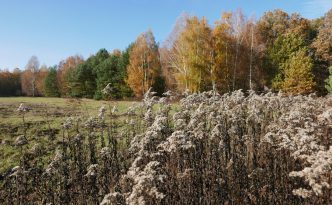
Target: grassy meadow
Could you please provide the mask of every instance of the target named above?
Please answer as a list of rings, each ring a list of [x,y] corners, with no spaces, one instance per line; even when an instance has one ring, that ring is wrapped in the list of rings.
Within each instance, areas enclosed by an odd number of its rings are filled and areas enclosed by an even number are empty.
[[[107,108],[115,106],[117,107],[119,113],[123,113],[127,108],[136,102],[124,101],[99,101],[88,99],[75,99],[57,98],[35,97],[0,97],[0,161],[0,173],[1,173],[18,164],[20,153],[18,148],[13,145],[16,138],[20,135],[24,134],[24,130],[22,114],[17,111],[18,106],[22,103],[32,109],[24,115],[27,128],[27,134],[29,142],[27,146],[28,148],[38,142],[44,145],[51,146],[47,138],[51,135],[57,139],[61,136],[61,125],[67,117],[76,116],[80,116],[84,119],[98,115],[98,110],[101,106],[105,106]],[[56,139],[54,143],[58,143]]]

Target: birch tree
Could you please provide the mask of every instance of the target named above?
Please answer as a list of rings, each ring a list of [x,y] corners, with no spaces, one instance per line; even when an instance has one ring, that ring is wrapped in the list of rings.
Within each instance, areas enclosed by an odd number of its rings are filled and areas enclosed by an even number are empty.
[[[39,68],[39,62],[37,57],[36,56],[32,56],[29,60],[26,66],[25,65],[25,70],[23,74],[22,75],[22,92],[27,95],[35,96],[36,94],[36,79]]]
[[[184,91],[187,90],[191,92],[199,92],[208,88],[206,87],[211,87],[209,81],[211,80],[209,79],[211,56],[212,56],[211,39],[212,32],[210,27],[209,27],[205,18],[200,19],[194,16],[195,17],[189,17],[186,19],[181,31],[177,34],[176,38],[171,42],[167,58],[169,62],[169,67],[172,68],[175,78],[177,82],[177,86],[180,91]]]

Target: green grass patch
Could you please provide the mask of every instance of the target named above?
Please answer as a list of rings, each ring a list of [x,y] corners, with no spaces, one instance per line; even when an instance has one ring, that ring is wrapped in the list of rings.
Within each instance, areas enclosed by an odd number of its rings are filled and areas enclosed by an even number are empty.
[[[98,111],[101,106],[105,106],[107,112],[115,106],[116,106],[120,114],[125,112],[127,108],[137,102],[133,101],[98,101],[90,99],[74,99],[58,98],[36,97],[0,97],[0,173],[18,164],[20,153],[20,148],[14,146],[15,139],[20,135],[24,134],[25,127],[27,127],[27,136],[29,143],[28,145],[24,146],[24,149],[30,149],[36,142],[43,146],[56,147],[56,143],[61,138],[62,134],[61,125],[67,117],[74,116],[80,116],[84,119],[90,117],[94,117],[98,115]],[[17,109],[22,102],[32,110],[24,115],[25,123],[23,125],[22,114],[17,111]],[[50,129],[56,133],[56,140],[52,142],[48,138],[50,134]]]

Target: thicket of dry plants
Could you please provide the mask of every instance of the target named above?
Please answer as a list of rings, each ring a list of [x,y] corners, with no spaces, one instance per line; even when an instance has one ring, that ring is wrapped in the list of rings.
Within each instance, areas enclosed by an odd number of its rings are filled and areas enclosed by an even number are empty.
[[[0,194],[0,204],[87,204],[245,204],[332,204],[332,97],[318,97],[314,95],[289,97],[278,94],[268,93],[259,95],[252,92],[245,94],[239,90],[230,94],[221,95],[211,92],[188,95],[183,98],[172,115],[169,102],[173,95],[169,92],[162,98],[155,97],[149,91],[140,105],[131,108],[124,114],[117,113],[116,109],[101,108],[98,116],[85,120],[75,117],[69,118],[62,124],[63,138],[53,158],[48,165],[43,165],[43,153],[47,148],[36,145],[30,150],[24,149],[29,137],[24,135],[18,138],[16,143],[22,153],[20,165],[12,169],[4,179]],[[21,108],[22,112],[28,111]]]

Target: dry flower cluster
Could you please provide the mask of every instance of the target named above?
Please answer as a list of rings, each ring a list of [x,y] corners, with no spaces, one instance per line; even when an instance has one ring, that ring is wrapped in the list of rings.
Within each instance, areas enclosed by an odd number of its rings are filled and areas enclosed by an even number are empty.
[[[0,194],[0,203],[9,204],[23,204],[27,200],[37,204],[128,204],[132,205],[169,204],[332,204],[332,97],[321,98],[314,95],[304,96],[284,96],[280,94],[267,93],[259,95],[253,92],[245,93],[239,90],[230,94],[220,95],[214,92],[187,95],[182,99],[177,107],[172,110],[169,103],[174,95],[168,92],[161,98],[155,97],[153,92],[147,92],[142,103],[129,108],[127,112],[120,115],[116,109],[101,108],[98,116],[81,121],[70,118],[63,123],[63,138],[53,158],[47,166],[39,160],[43,155],[43,148],[37,145],[30,150],[24,150],[20,166],[13,168],[4,181]]]

